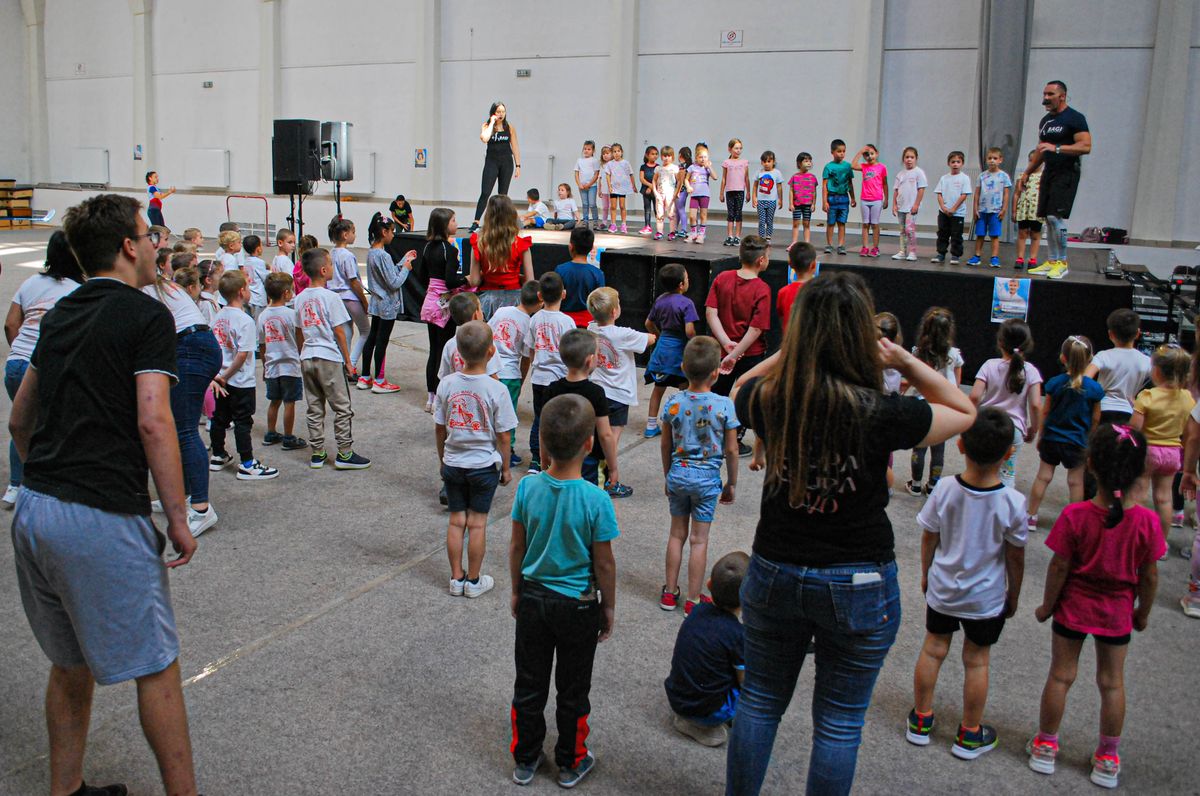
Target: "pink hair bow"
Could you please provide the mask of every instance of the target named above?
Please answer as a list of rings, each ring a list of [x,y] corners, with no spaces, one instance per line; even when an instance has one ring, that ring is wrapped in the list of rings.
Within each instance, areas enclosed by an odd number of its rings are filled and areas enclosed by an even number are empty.
[[[1135,436],[1134,436],[1130,427],[1122,425],[1112,424],[1112,429],[1117,434],[1119,441],[1129,441],[1135,448],[1139,445]]]

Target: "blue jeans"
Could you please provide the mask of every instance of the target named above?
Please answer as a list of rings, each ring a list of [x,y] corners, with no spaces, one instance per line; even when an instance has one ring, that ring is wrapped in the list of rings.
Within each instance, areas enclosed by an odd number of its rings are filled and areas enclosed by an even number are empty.
[[[29,364],[29,360],[21,359],[13,359],[6,362],[4,382],[9,398],[13,399],[17,393]],[[10,441],[9,450],[10,472],[10,485],[15,487],[21,485],[23,478],[23,465],[19,457],[14,443]]]
[[[598,222],[597,194],[599,185],[597,183],[588,188],[580,190],[580,195],[582,207],[581,221],[585,223],[589,221]]]
[[[178,382],[170,389],[170,402],[175,421],[180,450],[186,493],[190,495],[192,505],[208,502],[209,473],[207,451],[199,432],[198,427],[205,391],[220,369],[222,359],[220,350],[212,331],[199,331],[177,339],[177,368]]]
[[[896,564],[852,564],[820,569],[772,562],[754,554],[740,593],[745,631],[746,672],[727,756],[726,794],[757,794],[762,786],[780,719],[789,705],[811,638],[816,640],[816,673],[812,701],[813,737],[806,792],[810,794],[849,794],[853,782],[861,731],[877,676],[898,631],[901,614]],[[881,579],[868,583],[852,584],[855,573],[877,573]]]

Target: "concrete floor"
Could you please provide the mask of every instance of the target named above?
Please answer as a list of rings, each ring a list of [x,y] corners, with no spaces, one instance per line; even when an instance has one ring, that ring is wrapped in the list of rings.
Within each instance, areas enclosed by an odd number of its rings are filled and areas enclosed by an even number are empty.
[[[366,793],[495,793],[511,789],[508,714],[513,674],[506,549],[512,487],[500,489],[492,512],[486,568],[498,582],[495,592],[473,602],[449,597],[432,422],[422,410],[425,330],[400,323],[389,348],[389,375],[406,389],[396,396],[354,393],[356,448],[375,462],[368,472],[309,471],[303,453],[259,448],[263,459],[282,470],[280,479],[263,483],[237,482],[230,471],[214,476],[211,492],[222,521],[202,538],[194,562],[170,576],[183,646],[181,660],[200,787],[207,794]],[[906,618],[879,680],[865,730],[856,793],[933,792],[1093,792],[1087,773],[1099,721],[1093,653],[1087,648],[1064,723],[1059,772],[1047,779],[1026,768],[1023,744],[1036,728],[1039,695],[1049,663],[1050,630],[1033,619],[1050,557],[1041,531],[1031,539],[1021,609],[994,650],[988,720],[1000,730],[1000,748],[970,764],[949,755],[960,706],[961,666],[951,659],[943,671],[934,744],[921,750],[905,742],[902,728],[911,703],[911,672],[924,632],[919,577],[918,499],[899,494],[889,509],[895,530]],[[657,608],[668,519],[657,446],[630,432],[622,442],[622,475],[638,492],[616,505],[623,536],[615,545],[619,587],[616,632],[596,653],[591,744],[599,764],[582,788],[591,793],[719,793],[724,779],[725,751],[702,748],[671,730],[662,689],[680,616]],[[1177,607],[1189,570],[1175,552],[1191,535],[1175,529],[1170,559],[1160,565],[1160,592],[1148,631],[1135,637],[1128,661],[1123,787],[1137,793],[1200,793],[1187,761],[1200,694],[1192,685],[1200,628]],[[0,794],[44,794],[48,777],[42,703],[47,666],[19,606],[10,545],[0,543],[0,643],[6,651],[0,686]],[[97,690],[85,773],[91,782],[125,781],[136,795],[159,792],[157,769],[138,727],[132,683]],[[809,748],[812,669],[808,664],[779,733],[764,793],[797,793],[803,788]],[[737,505],[719,508],[708,561],[752,543],[762,476],[742,471]],[[40,262],[47,233],[0,233],[0,297],[8,298]],[[1061,474],[1047,495],[1042,517],[1052,517],[1067,499]],[[1018,486],[1027,489],[1037,465],[1034,451],[1023,451]],[[531,790],[555,791],[551,766],[541,771]],[[527,388],[521,406],[522,429],[528,430],[531,399]],[[962,468],[958,453],[948,451],[947,474]],[[0,399],[0,420],[7,417],[8,399]]]

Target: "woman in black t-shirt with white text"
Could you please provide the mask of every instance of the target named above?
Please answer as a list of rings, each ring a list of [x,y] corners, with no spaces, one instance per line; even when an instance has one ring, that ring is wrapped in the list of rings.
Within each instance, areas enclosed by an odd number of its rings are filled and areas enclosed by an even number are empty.
[[[749,371],[732,393],[740,421],[754,430],[766,446],[766,473],[750,568],[741,588],[746,674],[728,750],[726,788],[729,794],[759,793],[780,719],[789,703],[810,642],[815,639],[817,662],[812,710],[814,729],[806,792],[843,795],[852,788],[862,725],[877,676],[900,624],[900,606],[892,530],[887,514],[886,468],[891,451],[938,443],[969,428],[975,411],[966,395],[904,349],[878,336],[871,296],[860,276],[836,272],[813,280],[800,293],[779,354]],[[895,368],[926,400],[882,393],[882,368]]]
[[[494,187],[499,179],[498,193],[507,196],[513,176],[520,178],[520,152],[515,130],[506,118],[506,106],[499,101],[491,105],[488,120],[481,125],[480,140],[487,145],[485,162],[482,174],[481,193],[478,199],[473,222],[469,231],[474,232],[478,229],[488,200]]]

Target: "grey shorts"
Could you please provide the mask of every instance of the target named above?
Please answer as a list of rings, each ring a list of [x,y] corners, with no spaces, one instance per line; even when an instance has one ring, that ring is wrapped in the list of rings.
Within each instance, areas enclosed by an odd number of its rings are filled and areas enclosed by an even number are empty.
[[[18,584],[23,606],[36,640],[52,663],[68,669],[87,665],[97,683],[108,685],[160,672],[179,656],[179,644],[170,598],[167,571],[161,557],[166,541],[147,517],[112,513],[77,503],[66,502],[25,488],[19,495],[11,527]]]

